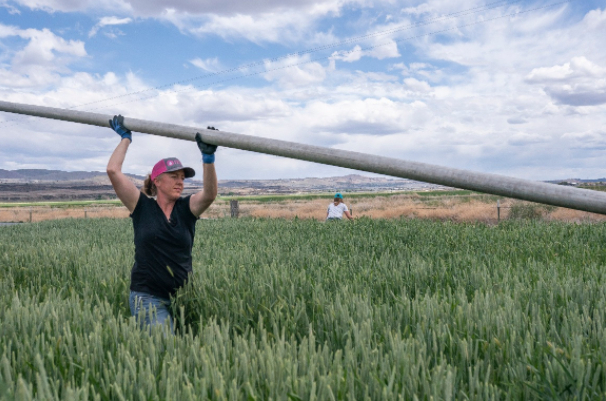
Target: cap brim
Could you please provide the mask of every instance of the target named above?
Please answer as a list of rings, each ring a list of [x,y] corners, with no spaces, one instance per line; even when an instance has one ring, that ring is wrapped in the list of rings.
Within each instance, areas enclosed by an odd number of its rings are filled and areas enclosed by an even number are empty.
[[[190,178],[195,176],[195,170],[192,168],[188,167],[184,167],[183,170],[185,174],[185,178]]]
[[[181,168],[168,169],[163,173],[179,171],[183,171],[184,173],[185,178],[190,178],[195,176],[195,171],[193,168],[187,167],[179,167]]]

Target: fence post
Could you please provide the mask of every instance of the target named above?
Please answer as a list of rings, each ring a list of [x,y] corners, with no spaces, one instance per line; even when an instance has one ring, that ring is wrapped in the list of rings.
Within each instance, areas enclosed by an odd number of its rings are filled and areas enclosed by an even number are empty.
[[[231,217],[234,218],[238,218],[239,214],[239,209],[238,200],[230,200],[230,205]]]
[[[88,218],[87,215],[87,210],[88,209],[84,208],[84,217],[85,219]]]
[[[500,202],[501,201],[497,200],[497,214],[498,222],[500,222]]]
[[[29,213],[29,221],[31,224],[32,220],[32,208],[30,208]]]

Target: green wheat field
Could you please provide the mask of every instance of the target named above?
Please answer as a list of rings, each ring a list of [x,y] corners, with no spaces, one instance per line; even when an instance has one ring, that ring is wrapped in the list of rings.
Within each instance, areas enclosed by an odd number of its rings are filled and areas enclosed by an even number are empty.
[[[198,221],[194,253],[194,274],[187,287],[178,293],[173,306],[178,326],[176,335],[166,335],[160,326],[150,331],[139,329],[135,318],[131,318],[128,305],[129,272],[133,262],[133,233],[129,219],[85,219],[53,221],[0,228],[0,399],[5,400],[412,400],[467,400],[606,399],[606,224],[572,224],[536,221],[506,221],[496,226],[413,220],[358,220],[353,223],[327,224],[311,220],[283,220],[223,219]]]

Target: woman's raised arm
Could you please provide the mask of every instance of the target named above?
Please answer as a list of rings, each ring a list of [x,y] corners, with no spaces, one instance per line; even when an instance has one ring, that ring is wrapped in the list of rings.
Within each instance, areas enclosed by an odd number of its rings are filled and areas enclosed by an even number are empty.
[[[140,194],[140,192],[135,185],[122,171],[122,166],[129,146],[132,141],[132,135],[130,130],[123,126],[122,120],[122,116],[114,116],[114,120],[110,120],[110,127],[120,135],[122,139],[111,156],[107,166],[107,173],[114,189],[118,197],[132,214],[137,204]]]
[[[201,135],[197,132],[196,136],[196,140],[203,157],[203,190],[193,195],[190,199],[190,210],[195,216],[199,216],[212,204],[216,197],[218,192],[218,183],[214,164],[215,158],[216,145],[205,144],[202,139]]]

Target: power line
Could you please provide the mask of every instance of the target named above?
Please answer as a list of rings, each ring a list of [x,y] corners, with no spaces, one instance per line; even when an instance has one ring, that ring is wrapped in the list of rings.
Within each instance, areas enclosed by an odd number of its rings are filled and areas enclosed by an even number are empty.
[[[507,0],[503,0],[485,5],[486,6],[480,6],[457,12],[448,14],[444,16],[431,18],[421,22],[412,24],[402,27],[392,28],[388,30],[362,35],[331,44],[293,53],[277,58],[278,59],[305,54],[311,53],[319,50],[323,50],[340,46],[345,44],[349,44],[361,39],[365,39],[403,31],[418,27],[432,24],[432,23],[454,18],[464,16],[475,14],[481,11],[484,11],[500,7],[505,3],[505,5],[518,3],[523,0],[516,0],[509,2]]]
[[[82,104],[70,107],[72,109],[88,106],[125,97],[162,89],[176,85],[183,84],[202,79],[213,77],[260,66],[262,66],[267,62],[274,62],[289,58],[313,53],[334,48],[355,42],[361,40],[395,33],[459,17],[476,14],[480,12],[498,8],[502,6],[521,2],[523,0],[516,0],[508,2],[507,0],[503,0],[448,14],[444,16],[431,18],[420,22],[373,33],[358,36],[337,42],[276,57],[254,62],[231,68],[215,72],[197,76],[150,88]]]
[[[459,26],[452,27],[437,31],[407,37],[395,40],[391,42],[375,45],[343,52],[342,54],[350,54],[359,53],[390,45],[400,42],[431,36],[456,30],[468,27],[488,23],[497,20],[524,14],[535,11],[560,5],[572,1],[570,0],[565,0],[560,2],[500,16]],[[319,61],[330,59],[334,55],[330,55],[299,62],[289,64],[282,66],[228,78],[218,80],[208,83],[209,86],[219,84],[281,70],[308,64]],[[88,109],[88,111],[93,111],[121,105],[145,100],[157,97],[160,94],[156,94],[149,96],[135,99],[120,103],[115,103],[109,106],[104,106],[92,109]],[[185,89],[173,90],[164,92],[165,94],[174,93],[180,93],[196,89],[200,89],[196,86],[184,88]],[[123,97],[136,94],[144,93],[153,89],[118,96]]]
[[[416,39],[453,31],[459,29],[491,22],[497,20],[524,14],[568,3],[573,0],[566,0],[522,11],[512,13],[459,26],[448,28],[445,29],[394,40],[386,43],[345,51],[341,53],[343,55],[359,53],[390,45],[408,40]],[[121,95],[73,107],[66,109],[73,109],[102,102],[140,94],[186,82],[190,82],[194,80],[215,76],[255,66],[262,65],[268,61],[256,62],[251,64],[193,78],[140,91]],[[282,66],[249,73],[247,74],[216,80],[207,84],[209,86],[251,77],[266,73],[278,71],[332,58],[335,55],[329,55],[289,64]],[[86,110],[88,111],[94,111],[150,99],[157,97],[161,93],[157,93],[152,95],[96,108]],[[200,88],[196,86],[163,92],[165,94],[180,93]],[[440,17],[439,20],[449,19],[454,14],[460,15],[462,13],[477,9],[478,7],[451,14],[447,17]],[[292,56],[289,55],[276,58],[270,60],[281,60]],[[495,2],[484,7],[487,7],[504,2]],[[10,121],[6,121],[0,124],[5,126]],[[474,13],[470,12],[466,15]]]

